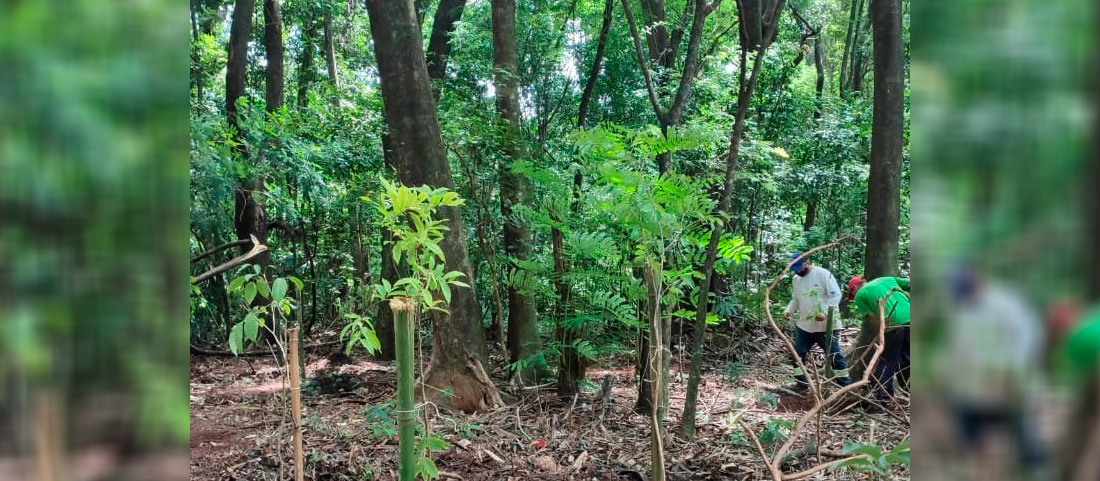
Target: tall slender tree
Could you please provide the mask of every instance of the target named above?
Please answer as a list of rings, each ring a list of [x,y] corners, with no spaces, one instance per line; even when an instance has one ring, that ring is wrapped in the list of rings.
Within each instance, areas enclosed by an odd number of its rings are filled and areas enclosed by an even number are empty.
[[[393,159],[399,181],[407,185],[426,185],[454,189],[454,184],[443,143],[423,51],[420,28],[412,0],[368,0],[367,5]],[[434,388],[428,391],[435,402],[470,412],[490,409],[500,404],[499,394],[484,370],[485,340],[467,252],[461,214],[455,207],[440,210],[441,216],[447,219],[448,230],[441,244],[446,260],[446,270],[464,272],[472,287],[455,289],[448,304],[448,314],[432,313],[433,338],[429,368],[421,382]]]
[[[729,138],[729,146],[725,156],[725,173],[720,200],[717,208],[719,213],[729,212],[732,201],[740,143],[745,131],[745,121],[752,96],[767,49],[776,38],[780,17],[786,0],[777,0],[772,2],[765,1],[759,19],[752,19],[750,23],[759,23],[762,29],[758,40],[743,31],[738,92],[733,123]],[[725,229],[725,222],[716,222],[713,228],[708,242],[706,255],[702,269],[703,277],[698,286],[698,292],[692,351],[692,363],[686,395],[684,414],[682,418],[681,431],[686,438],[693,438],[695,430],[695,418],[706,325],[706,318],[709,311],[709,295],[714,276],[714,265],[717,259],[717,248]],[[745,10],[744,2],[739,12],[743,23],[758,14],[755,10]],[[756,54],[750,71],[746,71],[747,63],[747,53],[755,50]]]
[[[530,256],[530,231],[518,216],[517,208],[530,203],[531,185],[527,178],[512,171],[512,164],[526,157],[520,122],[520,112],[517,75],[516,12],[515,0],[492,0],[494,87],[504,156],[499,165],[501,212],[503,219],[503,243],[505,251],[516,263],[516,268]],[[521,287],[509,285],[507,289],[508,299],[508,351],[512,362],[521,361],[537,353],[541,347],[535,313],[535,302],[532,294],[523,292]],[[537,370],[532,367],[517,371],[523,381],[528,382],[536,381]]]
[[[278,0],[264,0],[265,41],[266,61],[265,71],[266,89],[266,108],[268,112],[277,111],[282,105],[284,101],[284,56],[283,33],[281,15]]]
[[[900,212],[901,173],[904,119],[904,52],[901,9],[901,0],[871,0],[870,11],[873,39],[874,73],[873,114],[871,140],[871,156],[867,198],[867,233],[864,272],[868,279],[897,274]]]

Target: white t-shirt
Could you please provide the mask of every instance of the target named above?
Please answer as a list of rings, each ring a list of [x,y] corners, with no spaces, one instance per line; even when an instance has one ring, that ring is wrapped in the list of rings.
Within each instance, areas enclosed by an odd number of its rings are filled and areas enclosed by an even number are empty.
[[[792,276],[792,298],[785,311],[792,314],[797,326],[805,332],[825,332],[828,323],[815,321],[817,315],[826,316],[829,307],[838,307],[842,294],[839,286],[833,274],[827,269],[812,265],[804,277],[796,274]]]
[[[984,286],[970,303],[954,306],[955,310],[946,327],[944,352],[937,358],[947,392],[955,399],[988,406],[999,405],[1018,396],[1032,376],[1034,368],[1040,360],[1042,335],[1037,317],[1021,297],[1011,290],[995,284]]]

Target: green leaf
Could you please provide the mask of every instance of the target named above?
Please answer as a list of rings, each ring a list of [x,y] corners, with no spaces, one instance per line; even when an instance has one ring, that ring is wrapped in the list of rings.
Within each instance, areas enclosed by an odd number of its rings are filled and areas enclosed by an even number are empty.
[[[425,447],[430,451],[443,451],[449,449],[451,446],[451,444],[443,439],[438,437],[433,436],[426,439]]]
[[[244,338],[254,342],[257,338],[260,323],[259,319],[254,312],[249,312],[243,322]]]
[[[270,298],[271,296],[270,287],[266,279],[262,277],[257,279],[257,290],[259,294],[265,298]]]
[[[442,282],[444,283],[440,283],[439,287],[441,291],[444,298],[445,302],[450,303],[451,296],[451,292],[450,288],[446,282]]]
[[[257,294],[257,290],[256,283],[249,283],[244,290],[244,296],[247,304],[252,304]]]
[[[432,459],[426,456],[424,456],[419,459],[417,470],[418,474],[425,479],[429,480],[438,478],[439,474],[438,469]]]
[[[380,341],[376,333],[373,329],[368,329],[364,328],[362,332],[361,344],[371,355],[379,351],[381,346]]]
[[[239,276],[241,277],[234,278],[227,287],[227,289],[230,293],[235,292],[243,285],[246,280],[245,276]]]
[[[276,278],[271,287],[271,296],[273,300],[277,302],[282,300],[285,297],[288,287],[287,279],[283,278]]]
[[[304,282],[300,279],[295,276],[287,276],[287,278],[290,282],[294,284],[295,288],[298,292],[302,291],[304,287]]]
[[[229,340],[229,347],[231,352],[235,355],[239,354],[243,349],[242,332],[242,323],[236,323],[230,331]]]

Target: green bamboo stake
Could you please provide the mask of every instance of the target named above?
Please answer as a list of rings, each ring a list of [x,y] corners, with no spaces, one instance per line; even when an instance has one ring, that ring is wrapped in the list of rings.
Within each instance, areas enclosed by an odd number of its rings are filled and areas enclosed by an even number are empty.
[[[415,432],[414,387],[414,350],[413,337],[416,306],[412,299],[404,297],[390,299],[390,307],[394,315],[395,350],[398,375],[397,390],[397,417],[399,436],[399,481],[414,481],[416,473]]]
[[[831,350],[834,336],[834,308],[830,306],[827,312],[826,340],[825,351],[825,378],[831,380],[834,376]]]

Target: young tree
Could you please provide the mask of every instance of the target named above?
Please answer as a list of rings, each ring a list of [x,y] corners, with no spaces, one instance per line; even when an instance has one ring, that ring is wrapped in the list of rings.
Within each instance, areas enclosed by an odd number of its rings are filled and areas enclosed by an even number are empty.
[[[368,0],[367,7],[375,52],[394,164],[400,183],[412,186],[426,185],[455,189],[443,144],[424,57],[420,29],[412,0]],[[495,387],[486,375],[482,361],[485,356],[485,341],[475,289],[454,289],[446,314],[432,313],[433,343],[428,371],[420,381],[435,388],[430,391],[436,402],[469,412],[494,408],[499,398]],[[472,280],[472,271],[466,249],[461,213],[454,207],[439,210],[449,229],[441,244],[446,260],[446,271],[460,271]]]
[[[492,0],[494,82],[496,91],[496,104],[501,128],[504,157],[501,161],[499,171],[501,199],[501,212],[503,220],[503,243],[505,251],[516,263],[516,268],[529,257],[531,240],[529,229],[517,216],[516,208],[530,203],[531,185],[527,178],[512,171],[512,163],[526,157],[520,126],[520,111],[516,69],[517,55],[515,19],[516,15],[515,0]],[[536,319],[534,297],[513,285],[507,287],[508,299],[508,323],[507,344],[511,362],[521,361],[539,352],[541,346]],[[516,371],[524,382],[537,381],[537,369],[530,368]]]
[[[864,272],[868,279],[897,274],[899,234],[901,173],[904,119],[904,49],[902,31],[901,0],[871,0],[870,9],[873,34],[874,80],[873,115],[871,141],[871,156],[867,200],[867,233]]]

